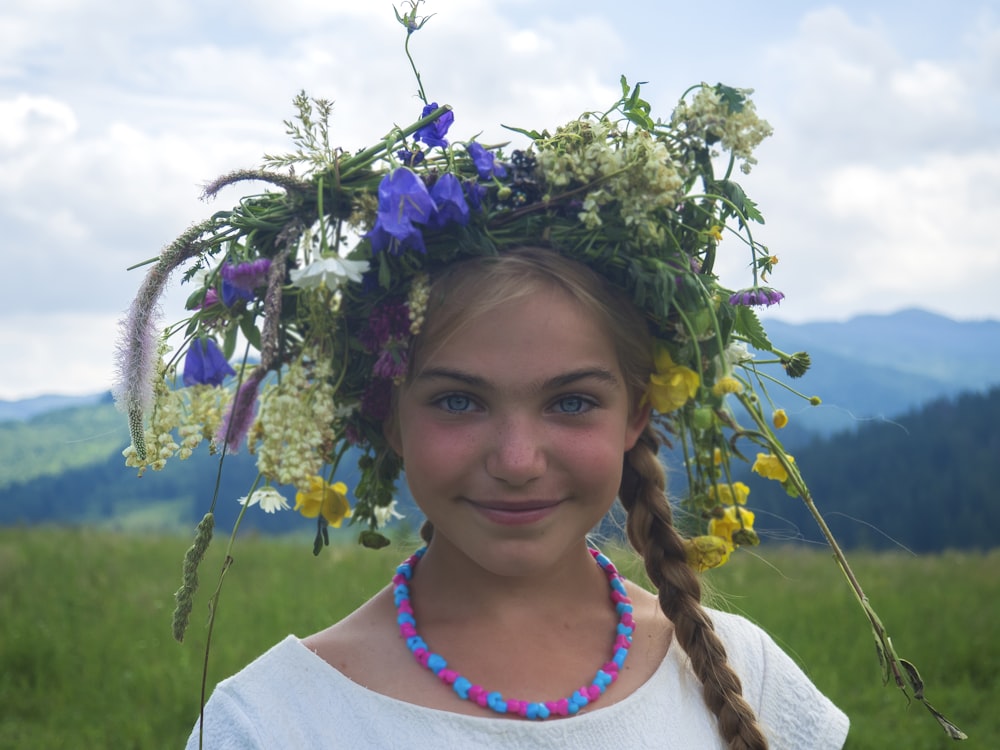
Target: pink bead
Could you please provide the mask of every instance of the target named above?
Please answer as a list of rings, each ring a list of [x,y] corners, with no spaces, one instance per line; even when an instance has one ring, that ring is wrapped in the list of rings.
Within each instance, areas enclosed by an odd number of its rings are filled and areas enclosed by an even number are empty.
[[[634,627],[634,621],[633,617],[631,613],[626,612],[622,614],[621,619],[621,623],[629,627]]]
[[[477,701],[480,696],[486,694],[485,689],[479,685],[473,684],[470,688],[468,692],[470,700]]]
[[[411,623],[402,623],[400,626],[400,632],[403,637],[407,638],[418,635],[417,631]]]
[[[457,672],[451,669],[445,668],[438,673],[438,677],[442,680],[448,684],[453,684],[459,676]]]
[[[565,698],[560,700],[547,702],[545,704],[552,714],[560,716],[569,716],[568,703],[568,699]]]
[[[509,713],[516,713],[522,717],[526,715],[527,711],[527,702],[515,699],[513,700],[508,700],[507,703]]]
[[[614,650],[621,648],[628,649],[631,645],[631,644],[627,637],[623,635],[618,635],[615,640],[614,646]]]
[[[601,669],[610,675],[614,679],[617,675],[618,671],[618,667],[616,663],[612,661],[609,661],[602,665]]]
[[[400,602],[397,608],[397,612],[402,613],[413,614],[412,606],[409,600],[404,600]]]
[[[427,667],[430,654],[427,650],[422,649],[418,649],[414,654],[416,659],[422,666]]]
[[[621,603],[630,604],[631,602],[630,598],[624,595],[617,591],[613,590],[611,592],[611,600],[617,603]]]
[[[591,685],[586,688],[586,694],[590,699],[592,701],[596,700],[601,694],[599,686],[595,685]]]

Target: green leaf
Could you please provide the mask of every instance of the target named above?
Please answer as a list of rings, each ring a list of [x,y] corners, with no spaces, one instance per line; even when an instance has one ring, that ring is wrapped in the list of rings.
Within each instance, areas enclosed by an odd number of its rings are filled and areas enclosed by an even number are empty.
[[[744,108],[746,100],[745,95],[738,89],[719,83],[714,87],[716,92],[729,108],[730,112],[735,113],[741,112]]]
[[[259,330],[254,324],[254,320],[252,316],[246,315],[240,318],[239,325],[241,331],[248,341],[256,350],[260,351],[261,347],[261,335]]]
[[[236,326],[232,326],[227,329],[224,339],[222,350],[224,355],[227,360],[230,360],[234,355],[236,347],[238,329]]]
[[[744,306],[736,306],[734,330],[747,339],[753,348],[764,351],[772,351],[773,346],[769,340],[765,331],[756,314],[751,308]]]

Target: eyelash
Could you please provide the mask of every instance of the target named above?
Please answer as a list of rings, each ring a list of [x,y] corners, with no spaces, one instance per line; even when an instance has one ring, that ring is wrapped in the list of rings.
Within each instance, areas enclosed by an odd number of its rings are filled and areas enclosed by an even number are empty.
[[[579,409],[570,411],[558,411],[560,415],[575,416],[585,414],[597,406],[597,402],[589,397],[577,394],[569,394],[558,397],[553,403],[554,407],[569,401],[579,402]],[[470,407],[477,404],[472,397],[462,393],[449,393],[434,399],[433,404],[452,414],[460,414],[469,413],[470,409],[452,408],[447,403],[453,399],[461,399]]]

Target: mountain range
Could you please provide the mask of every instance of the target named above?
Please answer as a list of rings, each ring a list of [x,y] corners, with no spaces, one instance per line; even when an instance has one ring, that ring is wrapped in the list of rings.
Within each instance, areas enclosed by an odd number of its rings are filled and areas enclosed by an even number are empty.
[[[781,433],[786,446],[810,466],[810,485],[834,504],[834,513],[850,515],[847,538],[875,547],[887,541],[878,535],[854,533],[866,524],[893,530],[899,517],[919,518],[919,527],[900,543],[919,549],[967,545],[992,546],[989,540],[973,541],[950,521],[961,516],[964,529],[990,505],[987,494],[1000,480],[1000,470],[988,452],[997,449],[998,432],[991,427],[1000,417],[1000,321],[958,322],[917,309],[888,315],[858,317],[842,323],[792,324],[764,321],[773,344],[784,352],[809,351],[812,369],[800,379],[778,378],[780,383],[824,400],[817,408],[774,383],[769,388],[772,401],[788,410],[792,423]],[[95,524],[132,529],[192,527],[206,510],[218,462],[208,455],[197,455],[137,480],[120,455],[128,440],[125,420],[105,393],[79,397],[54,396],[0,403],[0,524],[54,522]],[[786,524],[771,535],[795,537],[787,529],[804,527],[811,521],[774,494],[774,484],[745,476],[752,486],[762,528],[768,515]],[[231,523],[239,509],[234,499],[245,494],[256,473],[251,455],[232,456],[220,491],[219,524]],[[298,514],[255,514],[248,514],[248,527],[270,532],[303,529]],[[912,512],[925,506],[938,510],[948,506],[950,516]],[[400,500],[412,520],[413,512],[404,489]],[[349,470],[340,479],[353,486]],[[919,465],[911,463],[914,455],[923,456]]]

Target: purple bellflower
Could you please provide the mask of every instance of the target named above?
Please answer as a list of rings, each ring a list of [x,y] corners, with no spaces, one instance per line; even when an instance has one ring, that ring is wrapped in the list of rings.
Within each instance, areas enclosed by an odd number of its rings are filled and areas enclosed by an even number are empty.
[[[436,209],[435,203],[420,177],[406,167],[400,167],[383,177],[378,189],[378,204],[375,226],[364,236],[371,241],[373,255],[385,249],[392,255],[398,255],[408,247],[423,253],[427,252],[421,232],[413,223],[426,224]]]
[[[186,387],[201,384],[216,386],[220,385],[227,376],[235,374],[235,370],[231,367],[213,338],[196,338],[191,342],[184,361],[183,382]]]
[[[730,296],[729,301],[731,305],[748,306],[770,306],[778,303],[786,296],[781,292],[769,287],[752,287],[752,288],[741,290]]]
[[[454,113],[449,110],[430,123],[417,130],[414,137],[416,141],[421,141],[431,147],[439,146],[443,148],[447,146],[448,142],[445,137],[454,120]],[[421,114],[421,118],[428,116],[439,107],[435,101],[424,106]]]
[[[469,219],[469,208],[459,179],[453,174],[449,172],[442,175],[434,184],[430,191],[430,195],[436,205],[436,209],[431,216],[429,223],[433,228],[440,228],[452,222],[463,226],[467,224]]]
[[[266,285],[268,272],[271,264],[270,260],[266,258],[260,258],[253,261],[234,264],[228,262],[223,264],[220,271],[222,279],[222,299],[226,307],[231,307],[241,300],[248,301],[254,298],[256,289]]]
[[[507,175],[506,168],[501,164],[496,162],[494,153],[488,150],[478,143],[473,142],[466,145],[466,149],[476,168],[479,175],[480,179],[486,180],[493,177],[502,178]]]

